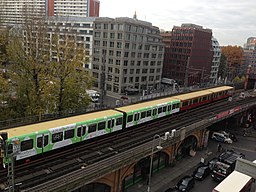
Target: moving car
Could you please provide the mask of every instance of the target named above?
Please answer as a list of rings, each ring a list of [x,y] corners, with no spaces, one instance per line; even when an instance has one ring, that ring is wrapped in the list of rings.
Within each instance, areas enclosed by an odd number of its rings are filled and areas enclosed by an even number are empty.
[[[205,165],[204,166],[200,166],[196,168],[196,169],[193,173],[193,177],[197,180],[202,180],[207,177],[210,173],[211,171],[209,167],[210,166]]]
[[[194,187],[195,181],[193,177],[189,176],[185,176],[177,183],[176,188],[180,190],[181,191],[188,191]]]

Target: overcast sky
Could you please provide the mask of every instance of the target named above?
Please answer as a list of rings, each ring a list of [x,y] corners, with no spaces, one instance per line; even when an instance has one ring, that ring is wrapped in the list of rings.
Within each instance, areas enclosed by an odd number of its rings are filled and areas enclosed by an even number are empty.
[[[171,30],[174,25],[179,26],[183,23],[191,23],[203,26],[203,27],[212,29],[214,37],[219,41],[220,45],[236,45],[243,46],[249,36],[256,36],[256,0],[100,0],[100,17],[109,17],[113,18],[120,17],[133,17],[135,10],[137,13],[137,19],[151,22],[153,25],[165,30]]]

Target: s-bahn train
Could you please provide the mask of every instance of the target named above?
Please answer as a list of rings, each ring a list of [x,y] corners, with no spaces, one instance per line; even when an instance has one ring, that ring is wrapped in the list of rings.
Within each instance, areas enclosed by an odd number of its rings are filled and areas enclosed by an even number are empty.
[[[22,160],[47,152],[73,144],[87,140],[134,126],[143,123],[150,121],[182,111],[231,96],[234,89],[230,86],[222,86],[220,87],[212,88],[203,90],[164,98],[112,109],[96,112],[60,119],[7,129],[0,131],[0,161],[2,161],[4,167],[9,163],[11,154],[15,154],[16,160]]]

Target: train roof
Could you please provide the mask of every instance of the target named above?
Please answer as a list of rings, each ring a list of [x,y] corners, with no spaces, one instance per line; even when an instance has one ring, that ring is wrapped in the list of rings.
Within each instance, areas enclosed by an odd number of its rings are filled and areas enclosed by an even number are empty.
[[[181,100],[186,100],[199,97],[211,94],[212,93],[207,90],[202,90],[200,91],[199,91],[188,93],[175,96],[174,97]]]
[[[147,108],[152,106],[156,106],[160,104],[171,102],[177,101],[175,102],[180,102],[180,100],[176,98],[172,97],[167,97],[169,98],[166,98],[150,101],[136,104],[122,107],[118,108],[117,109],[121,111],[127,112],[136,110],[144,108]]]
[[[39,131],[48,130],[48,129],[58,127],[76,123],[81,122],[83,122],[87,120],[92,120],[98,118],[103,118],[107,116],[122,115],[122,113],[114,110],[103,110],[105,111],[94,112],[76,116],[59,119],[45,122],[38,123],[30,125],[22,126],[8,129],[2,130],[0,130],[0,132],[6,132],[8,133],[8,137],[11,138],[16,136],[23,135]]]
[[[209,89],[206,90],[213,92],[214,93],[222,91],[231,90],[234,88],[230,86],[220,86],[222,87],[217,87]]]

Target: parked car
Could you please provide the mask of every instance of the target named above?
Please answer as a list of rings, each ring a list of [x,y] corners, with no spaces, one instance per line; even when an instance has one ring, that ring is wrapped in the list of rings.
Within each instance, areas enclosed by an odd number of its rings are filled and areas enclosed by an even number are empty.
[[[212,139],[217,141],[231,144],[233,142],[229,137],[225,136],[225,134],[218,132],[213,132],[212,137]]]
[[[210,173],[211,171],[209,167],[210,166],[205,165],[204,166],[200,166],[196,168],[196,169],[193,173],[193,177],[198,180],[202,180],[207,177]]]
[[[194,187],[195,181],[193,177],[189,176],[186,176],[184,177],[177,183],[176,188],[180,190],[181,191],[188,191]]]
[[[227,137],[231,139],[232,139],[232,141],[236,142],[237,140],[236,136],[235,135],[225,131],[221,131],[218,133],[222,133]]]
[[[215,157],[208,162],[208,167],[211,169],[209,170],[213,170],[215,163],[219,160],[217,159],[219,158]]]

